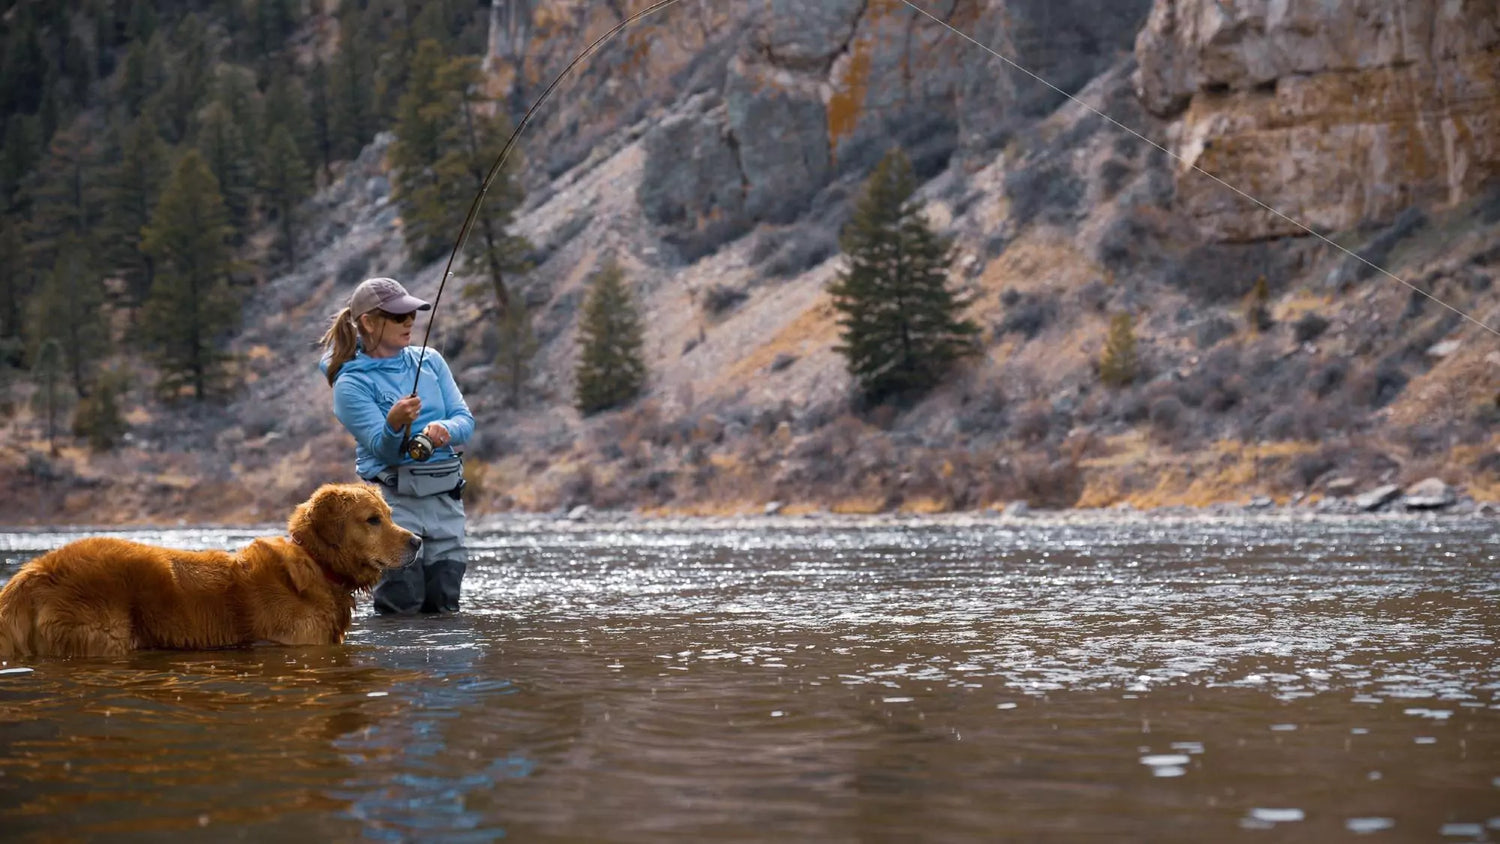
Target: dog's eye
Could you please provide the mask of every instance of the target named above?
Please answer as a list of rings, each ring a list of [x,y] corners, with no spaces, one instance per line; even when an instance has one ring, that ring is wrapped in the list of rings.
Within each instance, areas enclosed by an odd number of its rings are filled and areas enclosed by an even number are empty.
[[[367,523],[371,525],[376,525],[380,524],[381,520],[378,515],[372,515],[367,519]]]

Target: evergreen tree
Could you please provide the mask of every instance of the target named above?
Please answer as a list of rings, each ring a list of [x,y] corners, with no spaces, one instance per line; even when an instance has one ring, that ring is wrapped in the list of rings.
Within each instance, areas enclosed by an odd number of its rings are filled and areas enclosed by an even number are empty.
[[[520,407],[522,390],[531,373],[531,362],[539,347],[531,322],[531,317],[521,297],[516,297],[501,313],[499,324],[499,348],[496,360],[497,379],[506,389],[510,407]]]
[[[155,5],[154,0],[133,0],[127,17],[126,34],[129,39],[135,41],[151,39],[156,32],[158,24],[158,20],[154,9]]]
[[[120,399],[129,387],[127,377],[121,372],[103,372],[97,377],[89,397],[80,401],[74,415],[73,432],[75,436],[86,438],[94,451],[108,451],[118,444],[128,429],[120,404]]]
[[[21,364],[24,358],[24,343],[20,338],[0,336],[0,419],[9,419],[16,409],[12,387],[21,380]]]
[[[31,220],[28,249],[37,265],[47,267],[56,259],[60,242],[69,236],[90,240],[106,209],[106,190],[100,143],[100,130],[95,121],[82,117],[53,135],[46,158],[38,169],[29,176],[23,189],[27,193]]]
[[[186,140],[192,127],[192,119],[209,95],[212,78],[212,63],[208,30],[198,14],[188,14],[175,28],[168,52],[167,71],[164,86],[152,98],[163,123],[162,128],[168,140],[176,144]]]
[[[396,169],[395,196],[400,205],[408,248],[419,261],[433,260],[447,253],[509,133],[508,122],[477,96],[481,80],[477,61],[470,56],[446,61],[437,42],[429,39],[419,44],[409,76],[410,89],[400,98],[392,162]],[[514,176],[514,160],[509,168],[496,174],[482,201],[467,240],[469,267],[485,272],[494,290],[498,311],[503,314],[510,298],[504,279],[504,273],[523,270],[527,242],[507,232],[524,194]]]
[[[394,169],[393,194],[401,209],[404,233],[408,248],[417,260],[425,263],[442,255],[458,230],[450,224],[453,214],[464,215],[468,208],[449,209],[434,166],[444,153],[444,137],[455,116],[439,84],[444,57],[438,42],[427,40],[419,45],[409,69],[409,86],[398,102],[394,141],[389,154]]]
[[[27,197],[22,190],[27,175],[33,171],[43,156],[43,146],[41,138],[39,121],[34,116],[13,114],[6,119],[3,145],[0,149],[0,213],[25,213]]]
[[[439,87],[451,97],[457,109],[456,118],[443,132],[441,143],[447,149],[435,166],[437,182],[444,196],[441,208],[451,214],[450,228],[456,232],[464,219],[457,211],[467,212],[511,132],[510,122],[497,112],[489,111],[477,96],[482,82],[477,60],[466,57],[450,61],[440,72]],[[508,233],[516,210],[525,197],[516,175],[516,162],[513,158],[491,181],[475,219],[468,243],[468,265],[486,273],[494,290],[497,306],[502,315],[509,306],[510,296],[504,280],[505,273],[526,270],[524,256],[531,246],[525,239]]]
[[[298,24],[295,0],[259,0],[255,6],[254,30],[256,54],[264,60],[277,56],[283,49],[289,36],[294,32]]]
[[[619,406],[635,398],[645,386],[646,370],[642,354],[643,342],[642,329],[635,304],[626,286],[623,272],[615,261],[611,260],[597,273],[583,307],[579,331],[580,358],[575,372],[576,384],[575,404],[582,413],[589,414]]]
[[[263,102],[255,72],[243,66],[219,63],[214,69],[214,81],[211,100],[223,105],[230,119],[245,139],[259,139],[264,136],[269,121],[264,112]],[[283,102],[277,105],[289,105]]]
[[[310,118],[316,154],[309,159],[315,163],[323,179],[331,178],[331,164],[334,159],[335,140],[332,107],[330,72],[320,59],[316,59],[309,77]]]
[[[76,108],[82,108],[88,104],[89,91],[95,80],[97,62],[93,46],[77,31],[70,31],[66,36],[61,61],[61,74],[66,83],[66,94],[70,105]]]
[[[951,243],[931,232],[913,196],[917,184],[909,161],[903,152],[894,148],[877,166],[840,237],[847,264],[829,288],[842,330],[840,351],[865,397],[872,401],[921,392],[937,384],[955,361],[976,351],[977,326],[958,315],[966,304],[948,289],[945,278],[952,259]]]
[[[261,166],[261,189],[271,211],[277,219],[281,245],[289,265],[295,264],[295,222],[298,205],[309,193],[311,182],[306,166],[288,128],[278,123],[264,148]]]
[[[284,126],[294,142],[303,166],[319,160],[319,143],[309,104],[308,95],[302,84],[296,77],[282,69],[278,69],[273,75],[266,91],[264,105],[265,137],[269,137],[277,126]]]
[[[61,345],[56,339],[49,338],[36,350],[31,371],[36,388],[32,403],[44,419],[49,451],[54,456],[58,454],[56,439],[57,419],[65,409],[66,395],[61,383],[64,376]]]
[[[120,159],[113,169],[108,182],[108,211],[106,216],[105,239],[111,262],[125,279],[127,297],[132,305],[142,304],[149,293],[154,271],[151,257],[141,248],[142,232],[148,224],[162,185],[167,179],[171,171],[170,151],[160,136],[153,114],[147,110],[125,130]]]
[[[139,114],[151,100],[154,92],[165,90],[168,75],[166,67],[165,44],[160,35],[132,42],[115,81],[116,94],[127,114]]]
[[[341,16],[341,32],[340,47],[330,71],[330,118],[335,158],[354,158],[375,134],[378,123],[375,96],[371,83],[376,73],[374,49],[379,42],[367,40],[360,31],[362,16],[352,8]]]
[[[1115,387],[1125,386],[1135,380],[1139,371],[1139,365],[1133,328],[1133,320],[1130,314],[1121,312],[1112,316],[1109,331],[1099,365],[1100,380],[1107,385]]]
[[[21,231],[22,221],[13,217],[0,217],[0,341],[18,341],[22,339],[23,325],[23,305],[30,297],[34,286],[33,271],[25,256],[23,239]]]
[[[104,301],[103,278],[92,268],[86,243],[69,236],[62,243],[51,272],[32,297],[28,326],[34,348],[39,348],[51,340],[61,344],[61,371],[71,380],[74,392],[81,396],[87,396],[94,368],[108,350],[108,334],[101,309]]]
[[[239,244],[250,229],[253,208],[255,163],[248,141],[224,104],[212,101],[200,114],[196,145],[212,174],[224,203],[231,234],[231,243]]]
[[[35,114],[41,106],[49,65],[42,39],[45,24],[36,17],[46,13],[45,4],[7,3],[4,15],[5,26],[0,32],[3,39],[0,48],[0,115]]]
[[[175,395],[183,385],[191,388],[193,396],[202,401],[215,386],[228,355],[218,344],[238,316],[238,306],[229,289],[227,279],[231,265],[227,213],[214,176],[197,150],[189,150],[179,161],[158,202],[144,236],[143,247],[156,261],[157,273],[146,305],[145,334],[161,372],[160,388],[166,395]]]

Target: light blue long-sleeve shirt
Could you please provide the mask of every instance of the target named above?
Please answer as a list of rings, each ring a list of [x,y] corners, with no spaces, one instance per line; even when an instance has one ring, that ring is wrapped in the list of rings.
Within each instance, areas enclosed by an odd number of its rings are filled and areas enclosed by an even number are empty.
[[[450,444],[434,450],[431,460],[454,457],[453,447],[465,444],[474,432],[474,419],[443,357],[430,347],[423,356],[421,347],[407,346],[400,354],[387,358],[371,357],[361,350],[340,368],[333,390],[335,415],[356,440],[356,471],[361,477],[371,478],[385,468],[415,462],[399,450],[406,431],[389,428],[386,418],[393,404],[410,394],[415,380],[422,407],[411,428],[413,434],[423,431],[427,424],[441,422],[451,435]],[[419,357],[422,369],[420,380],[416,376]],[[326,356],[319,366],[326,373]]]

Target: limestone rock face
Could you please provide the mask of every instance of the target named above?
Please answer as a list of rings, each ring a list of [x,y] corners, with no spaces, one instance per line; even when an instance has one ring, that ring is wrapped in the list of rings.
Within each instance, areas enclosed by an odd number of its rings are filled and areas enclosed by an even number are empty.
[[[844,177],[864,176],[893,141],[904,146],[922,179],[939,173],[955,153],[989,156],[1011,134],[1057,106],[1063,95],[988,54],[985,47],[1016,60],[1060,89],[1072,94],[1125,54],[1147,12],[1151,0],[1112,0],[1102,13],[1094,0],[962,0],[938,20],[916,13],[896,0],[767,0],[763,3],[725,5],[733,17],[719,31],[733,33],[707,47],[696,61],[723,68],[722,81],[686,89],[686,95],[661,105],[673,116],[653,122],[646,135],[646,163],[639,198],[650,220],[676,230],[672,238],[692,257],[762,222],[789,223],[807,212],[820,192]],[[965,35],[959,36],[938,22],[945,21]]]
[[[1493,0],[1157,0],[1136,42],[1138,93],[1150,111],[1173,120],[1168,148],[1181,157],[1177,197],[1205,236],[1222,241],[1247,241],[1305,232],[1189,168],[1196,165],[1302,223],[1324,230],[1344,230],[1363,223],[1388,222],[1404,207],[1447,205],[1471,197],[1485,180],[1500,174],[1500,4]]]

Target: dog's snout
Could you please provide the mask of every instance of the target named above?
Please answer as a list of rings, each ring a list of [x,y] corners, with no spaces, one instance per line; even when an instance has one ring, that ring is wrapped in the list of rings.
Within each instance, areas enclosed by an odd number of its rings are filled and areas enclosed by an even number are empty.
[[[422,544],[421,538],[413,534],[410,538],[407,543],[409,549],[416,551],[420,549]]]

